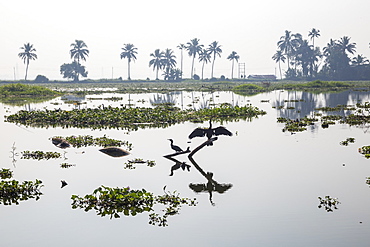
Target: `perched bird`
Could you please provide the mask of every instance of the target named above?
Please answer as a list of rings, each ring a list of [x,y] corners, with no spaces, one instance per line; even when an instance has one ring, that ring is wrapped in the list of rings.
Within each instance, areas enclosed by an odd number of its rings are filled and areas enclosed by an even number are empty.
[[[66,186],[67,185],[68,185],[66,181],[62,180],[61,181],[61,185],[62,183],[61,188],[62,188]]]
[[[171,147],[174,151],[179,152],[183,152],[183,151],[180,147],[173,144],[173,140],[172,139],[168,139],[171,143]]]
[[[205,136],[209,139],[207,140],[211,139],[215,134],[215,136],[222,135],[232,136],[232,133],[224,127],[220,126],[215,128],[212,128],[212,124],[210,119],[209,124],[210,124],[209,128],[197,128],[189,135],[189,139],[191,139],[195,137],[203,137]],[[211,143],[207,145],[213,145],[211,141]]]

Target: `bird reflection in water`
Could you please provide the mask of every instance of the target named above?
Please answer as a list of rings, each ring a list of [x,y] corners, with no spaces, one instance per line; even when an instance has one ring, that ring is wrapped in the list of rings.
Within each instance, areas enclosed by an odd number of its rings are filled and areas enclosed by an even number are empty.
[[[214,141],[219,139],[216,137],[211,137],[192,151],[191,152],[189,147],[186,151],[177,152],[169,155],[165,155],[164,157],[176,163],[172,166],[170,176],[174,176],[174,171],[182,168],[183,170],[187,169],[189,172],[191,166],[174,158],[174,157],[185,153],[189,153],[188,158],[194,167],[207,179],[207,183],[190,183],[189,186],[194,192],[199,193],[205,192],[209,193],[209,199],[212,206],[216,205],[213,201],[213,192],[217,192],[221,194],[225,192],[231,188],[233,184],[227,183],[228,184],[223,183],[219,183],[213,179],[213,172],[205,172],[196,162],[193,158],[193,155],[201,149],[206,146],[212,146]]]
[[[193,158],[193,155],[198,151],[205,146],[209,146],[209,142],[213,142],[217,140],[217,137],[214,137],[205,142],[191,152],[188,156],[189,159],[195,168],[207,179],[207,183],[203,183],[199,184],[191,183],[189,185],[190,189],[197,193],[206,192],[210,193],[209,194],[209,198],[211,205],[215,206],[215,204],[212,199],[213,195],[213,192],[217,192],[221,194],[225,192],[231,188],[232,184],[228,183],[228,184],[223,183],[221,184],[214,180],[213,177],[213,173],[211,172],[205,172],[196,162]]]
[[[232,136],[232,133],[228,130],[225,127],[221,126],[214,128],[212,128],[212,121],[210,118],[209,123],[209,128],[197,128],[188,136],[190,140],[196,137],[202,137],[206,136],[209,141],[213,136],[217,136],[222,135]],[[214,142],[210,142],[206,145],[211,146],[212,146]]]

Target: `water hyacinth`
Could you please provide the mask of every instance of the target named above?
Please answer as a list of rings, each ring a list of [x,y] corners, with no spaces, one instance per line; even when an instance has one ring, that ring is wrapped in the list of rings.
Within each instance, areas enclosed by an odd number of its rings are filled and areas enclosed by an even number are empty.
[[[160,106],[153,108],[135,107],[137,108],[117,107],[113,107],[109,106],[102,109],[98,108],[94,109],[76,109],[68,111],[62,110],[42,110],[28,111],[22,110],[12,115],[5,117],[7,122],[18,123],[28,126],[41,127],[61,127],[65,128],[72,127],[81,128],[104,129],[114,128],[118,129],[137,130],[140,128],[157,127],[166,127],[178,123],[189,121],[197,122],[202,121],[207,121],[211,116],[214,121],[230,121],[242,119],[247,120],[267,113],[251,105],[241,107],[228,104],[222,104],[221,106],[209,109],[191,110],[180,110],[179,108],[171,106]]]

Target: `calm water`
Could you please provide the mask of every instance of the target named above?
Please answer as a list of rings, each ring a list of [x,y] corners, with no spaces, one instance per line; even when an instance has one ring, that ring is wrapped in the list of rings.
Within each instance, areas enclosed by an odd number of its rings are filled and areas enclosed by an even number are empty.
[[[282,131],[283,124],[277,123],[277,117],[299,118],[313,113],[315,107],[343,105],[352,105],[370,100],[370,94],[366,92],[347,92],[335,94],[313,94],[298,92],[276,91],[254,96],[239,96],[228,92],[216,93],[175,93],[168,95],[151,94],[125,95],[108,94],[87,96],[81,99],[82,105],[66,104],[59,98],[40,104],[33,104],[17,107],[0,104],[0,125],[2,136],[0,161],[3,168],[13,169],[15,179],[19,181],[41,179],[44,185],[42,199],[24,201],[16,206],[0,206],[0,218],[1,246],[203,246],[368,246],[370,238],[370,189],[365,177],[370,177],[370,161],[361,156],[356,149],[370,143],[368,128],[337,124],[323,130],[319,124],[310,127],[308,131],[292,135]],[[241,105],[251,104],[265,110],[267,114],[249,122],[243,121],[222,124],[235,134],[231,137],[221,135],[212,147],[206,147],[194,155],[194,159],[203,170],[213,172],[213,178],[219,183],[232,184],[231,188],[222,194],[214,192],[210,203],[209,193],[196,193],[189,188],[190,183],[196,184],[207,183],[206,179],[193,167],[188,171],[176,170],[174,176],[169,176],[172,162],[162,156],[172,153],[167,139],[172,138],[178,146],[194,148],[202,143],[205,139],[194,139],[189,144],[187,137],[194,128],[208,124],[183,123],[164,129],[146,129],[128,133],[116,130],[104,130],[48,128],[31,128],[3,122],[5,116],[23,109],[57,108],[70,109],[77,107],[97,107],[102,104],[116,106],[129,103],[138,106],[151,106],[150,101],[162,101],[174,101],[181,108],[197,108],[225,102]],[[87,213],[80,209],[71,209],[71,194],[83,196],[100,186],[142,188],[161,195],[164,184],[170,192],[176,190],[183,197],[197,198],[197,207],[182,206],[180,214],[169,218],[169,226],[164,228],[148,225],[148,213],[116,219],[98,216],[92,211]],[[26,150],[63,151],[52,145],[49,138],[54,136],[85,135],[99,137],[105,135],[111,138],[130,141],[134,147],[129,157],[113,158],[99,152],[97,146],[79,149],[71,148],[66,150],[67,162],[62,159],[45,161],[18,159],[14,166],[9,155],[14,142],[18,153]],[[319,209],[318,195],[336,197],[341,203],[334,212],[326,212],[323,208]],[[144,165],[137,165],[135,170],[123,169],[125,161],[135,158],[156,160],[156,166],[151,168]],[[356,142],[345,147],[338,144],[349,137],[354,137]],[[64,161],[77,166],[66,169],[59,168]],[[68,181],[68,186],[60,189],[60,180]],[[111,96],[122,97],[119,101],[107,101]],[[176,157],[190,164],[185,154]],[[285,100],[302,100],[299,102],[285,102]],[[284,109],[277,109],[281,105],[285,105]],[[296,108],[287,110],[288,105]]]

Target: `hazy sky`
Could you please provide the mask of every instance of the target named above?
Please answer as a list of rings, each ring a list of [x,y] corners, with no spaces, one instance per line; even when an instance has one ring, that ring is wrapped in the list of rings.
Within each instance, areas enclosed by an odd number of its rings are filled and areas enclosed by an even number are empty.
[[[257,0],[253,1],[231,0],[226,1],[196,0],[179,1],[171,0],[144,0],[120,1],[108,0],[102,1],[68,0],[61,1],[39,0],[0,0],[0,79],[23,79],[25,72],[25,66],[19,57],[20,47],[29,41],[37,49],[38,59],[30,62],[28,79],[34,79],[39,73],[51,79],[61,79],[60,65],[71,62],[69,51],[71,43],[78,39],[83,40],[87,45],[91,55],[84,64],[88,71],[88,77],[93,79],[119,77],[127,78],[127,59],[120,60],[121,49],[125,43],[133,43],[138,49],[137,61],[131,65],[131,79],[155,79],[155,71],[149,67],[150,53],[157,49],[173,48],[180,68],[180,50],[176,48],[180,43],[186,43],[196,37],[207,47],[212,41],[218,41],[223,50],[221,58],[216,58],[214,76],[222,76],[231,77],[231,62],[225,58],[234,50],[241,56],[239,62],[246,64],[246,74],[275,74],[276,64],[271,58],[276,51],[276,43],[286,30],[302,34],[305,39],[312,28],[319,29],[321,36],[314,44],[323,48],[331,39],[339,39],[344,36],[351,36],[351,41],[357,43],[357,53],[370,58],[370,28],[370,1],[366,0],[313,0],[309,1],[285,0]],[[191,59],[184,51],[184,77],[190,77]],[[204,78],[210,77],[211,64],[207,64],[204,73]],[[196,60],[196,74],[201,75],[201,64]],[[233,74],[237,76],[237,68]]]

